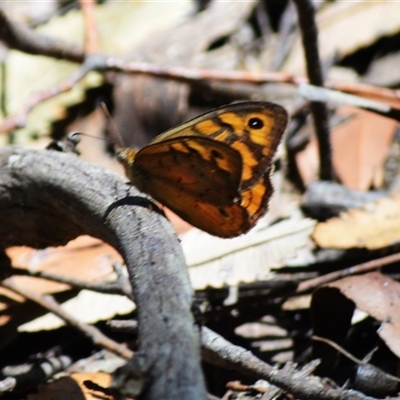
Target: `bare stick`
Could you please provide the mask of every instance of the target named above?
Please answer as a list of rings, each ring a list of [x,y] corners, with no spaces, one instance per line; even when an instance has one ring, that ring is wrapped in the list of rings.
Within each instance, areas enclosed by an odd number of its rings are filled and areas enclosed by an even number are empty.
[[[7,377],[0,381],[0,396],[7,393],[22,391],[26,391],[44,381],[59,372],[64,371],[71,365],[72,359],[66,355],[57,355],[59,356],[44,357],[34,361],[30,364],[19,365],[10,367],[6,367],[2,369],[2,375]],[[20,372],[22,368],[25,372]]]
[[[296,370],[293,366],[290,365],[279,370],[260,360],[249,351],[243,348],[232,344],[214,332],[203,326],[202,333],[202,357],[206,361],[223,368],[234,369],[251,375],[260,379],[264,379],[273,384],[293,394],[295,398],[311,400],[373,400],[373,398],[354,390],[333,389],[325,385],[322,380],[314,376],[309,376],[312,371],[313,366],[307,371]]]
[[[95,56],[91,57],[88,57],[79,69],[72,74],[65,80],[61,82],[56,86],[48,90],[33,94],[27,102],[21,111],[8,117],[9,118],[4,119],[0,125],[0,132],[8,132],[17,128],[25,127],[28,113],[39,104],[60,94],[71,90],[75,84],[85,77],[87,73],[98,67],[99,58]]]
[[[313,370],[318,365],[317,361],[305,366],[302,370],[296,369],[291,365],[280,370],[264,362],[255,356],[249,351],[241,347],[234,345],[216,333],[206,327],[202,327],[201,335],[202,347],[202,356],[203,360],[209,363],[223,368],[235,370],[253,377],[257,379],[264,379],[282,389],[292,394],[297,398],[311,400],[373,400],[374,398],[366,396],[361,393],[354,390],[337,390],[327,387],[322,380],[316,377],[310,376]],[[109,326],[118,331],[129,332],[133,333],[137,331],[137,322],[132,320],[126,321],[114,320],[116,321],[109,321]]]
[[[301,293],[309,291],[314,289],[319,286],[333,281],[347,276],[359,274],[374,270],[382,267],[389,264],[395,263],[400,261],[400,254],[394,254],[389,256],[384,257],[354,266],[338,271],[326,274],[322,276],[304,281],[299,284],[295,292],[296,293]]]
[[[133,301],[134,301],[132,289],[132,287],[129,281],[126,277],[124,273],[124,269],[123,265],[118,262],[114,262],[112,265],[115,273],[116,273],[117,277],[117,284],[120,289],[122,294],[126,295],[127,297]]]
[[[93,0],[79,0],[85,22],[85,53],[87,54],[94,53],[99,51],[99,36],[97,28],[96,21],[94,13],[95,1]]]
[[[40,305],[60,318],[68,324],[74,327],[83,333],[92,340],[94,344],[98,345],[128,360],[130,360],[133,356],[133,352],[124,345],[122,345],[107,337],[99,330],[95,327],[78,320],[63,309],[51,295],[46,295],[42,296],[26,287],[16,284],[12,277],[2,281],[0,285]]]
[[[342,347],[336,343],[326,338],[315,335],[311,336],[312,341],[313,340],[320,341],[329,345],[342,354],[352,361],[357,364],[362,364],[362,361],[353,356],[352,354],[347,351]]]
[[[82,62],[84,59],[83,49],[79,45],[66,42],[46,36],[15,22],[8,18],[2,9],[0,9],[0,40],[6,44],[11,49],[16,49],[29,54],[50,56],[56,59],[63,59],[75,62]]]
[[[165,67],[149,63],[135,62],[127,62],[115,57],[107,57],[100,54],[88,56],[84,64],[68,78],[53,88],[36,94],[30,98],[21,111],[8,117],[0,123],[0,132],[8,132],[26,125],[28,113],[35,107],[43,102],[69,90],[89,72],[93,70],[103,71],[115,71],[152,76],[156,76],[167,79],[190,83],[209,81],[232,82],[246,83],[260,85],[269,82],[286,83],[297,85],[308,83],[307,79],[299,77],[283,72],[273,72],[259,73],[239,71],[208,70],[177,67]],[[326,86],[334,89],[356,94],[361,96],[378,98],[384,101],[398,101],[400,106],[399,91],[376,87],[370,85],[327,82]]]
[[[75,288],[81,289],[85,289],[90,290],[101,293],[114,294],[125,295],[133,301],[132,291],[128,292],[124,287],[127,283],[130,286],[125,277],[123,277],[124,281],[120,281],[119,278],[117,283],[94,283],[85,281],[62,275],[56,274],[46,271],[32,271],[28,269],[22,268],[15,268],[15,266],[12,270],[12,275],[25,276],[32,276],[57,282],[67,284]]]
[[[307,72],[310,83],[316,86],[323,86],[323,77],[318,47],[317,27],[315,22],[314,7],[311,0],[293,0],[297,8],[299,23],[301,29],[303,46],[306,60]],[[311,102],[311,111],[313,116],[315,128],[319,144],[320,176],[320,180],[333,180],[332,154],[330,140],[329,117],[328,110],[325,103],[317,102]]]

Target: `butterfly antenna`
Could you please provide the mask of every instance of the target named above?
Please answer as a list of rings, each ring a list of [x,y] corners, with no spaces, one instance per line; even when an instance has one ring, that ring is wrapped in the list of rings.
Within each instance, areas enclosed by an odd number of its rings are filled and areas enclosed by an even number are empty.
[[[78,138],[82,136],[83,136],[105,141],[104,140],[106,139],[103,137],[101,137],[85,133],[79,132],[72,132],[67,134],[67,140],[74,142],[76,141],[79,142],[79,140]]]
[[[115,121],[110,113],[108,108],[106,104],[102,101],[100,104],[105,115],[109,123],[109,128],[112,135],[112,136],[117,138],[119,143],[117,145],[120,147],[126,147],[126,145]]]

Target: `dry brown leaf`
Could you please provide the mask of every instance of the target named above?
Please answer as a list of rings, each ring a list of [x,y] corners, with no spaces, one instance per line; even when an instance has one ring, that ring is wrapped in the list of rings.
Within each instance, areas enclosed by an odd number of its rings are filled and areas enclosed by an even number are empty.
[[[37,250],[25,247],[15,247],[5,250],[10,258],[13,266],[38,271],[44,271],[85,281],[91,282],[113,276],[112,262],[117,261],[122,262],[120,255],[110,246],[97,239],[86,236],[81,236],[62,247]],[[2,314],[0,318],[0,327],[12,322],[19,326],[37,317],[39,315],[30,313],[29,309],[24,313],[20,306],[24,301],[24,299],[7,289],[0,287],[0,310]],[[29,289],[41,294],[62,292],[69,289],[69,285],[58,283],[43,279],[26,276],[14,276],[13,279],[19,287]],[[57,318],[58,325],[47,324],[46,329],[63,324]],[[82,290],[78,297],[84,296],[87,292]],[[122,307],[117,301],[112,304],[116,307]],[[84,304],[80,303],[81,312],[85,309]],[[108,310],[109,314],[115,315],[115,311]],[[91,292],[93,296],[102,294]],[[94,317],[93,309],[89,314]],[[101,310],[106,312],[104,305]],[[19,317],[14,320],[15,314]],[[97,320],[102,318],[97,316]],[[94,306],[90,305],[86,308]]]
[[[352,189],[359,190],[367,190],[373,182],[375,187],[380,187],[381,182],[377,179],[379,175],[383,177],[383,166],[398,125],[397,121],[351,106],[343,106],[338,109],[337,116],[348,119],[334,128],[331,135],[333,151],[333,160],[335,171],[341,182],[346,186]]]
[[[7,255],[10,257],[13,266],[27,269],[33,271],[44,271],[64,276],[87,281],[94,281],[113,273],[112,264],[115,261],[122,262],[122,258],[112,247],[97,239],[87,236],[82,236],[70,242],[65,246],[54,248],[48,248],[41,250],[37,250],[26,247],[14,247],[6,250]],[[34,290],[42,294],[47,293],[53,293],[68,289],[68,285],[48,281],[43,279],[31,277],[14,277],[20,283],[25,282],[31,290]]]
[[[386,247],[394,244],[400,242],[400,195],[394,195],[389,198],[380,199],[373,203],[368,203],[360,209],[352,209],[340,215],[325,222],[317,224],[312,236],[314,240],[320,247],[327,248],[347,249],[350,248],[367,248],[371,250]]]
[[[111,374],[100,372],[95,373],[77,373],[73,374],[68,377],[64,377],[53,382],[41,385],[39,385],[37,394],[28,395],[28,400],[84,400],[110,400],[113,398],[100,392],[87,389],[83,383],[85,380],[89,380],[106,389],[111,384]]]
[[[341,106],[337,112],[337,116],[346,120],[333,128],[331,134],[333,163],[335,171],[343,184],[351,189],[360,190],[367,190],[370,186],[380,187],[381,183],[379,177],[383,177],[384,164],[392,141],[398,125],[397,121],[351,106]],[[303,182],[307,183],[317,178],[319,163],[316,136],[312,136],[310,143],[300,152],[296,156],[296,160]]]
[[[336,296],[343,296],[355,303],[357,309],[363,311],[381,323],[381,325],[377,332],[394,354],[400,357],[400,315],[398,311],[400,307],[400,283],[393,280],[385,276],[378,272],[372,272],[364,275],[347,277],[332,283],[318,290],[313,297],[312,307],[316,310],[316,306],[320,308],[326,316],[329,315],[330,322],[332,326],[336,326],[348,327],[348,323],[347,318],[340,314],[344,308],[339,300],[335,302],[327,302],[322,300],[332,296],[332,289],[337,289],[341,292]],[[325,321],[314,318],[314,331],[320,331]],[[333,313],[333,308],[342,309]],[[328,338],[333,339],[333,336],[324,336]],[[344,336],[342,331],[342,334],[336,336]],[[324,290],[327,293],[323,296]],[[321,301],[316,301],[317,297]]]
[[[149,76],[125,75],[118,76],[113,93],[113,100],[114,108],[113,117],[117,126],[123,137],[125,143],[130,147],[142,147],[158,134],[172,126],[179,124],[188,112],[188,106],[190,91],[190,86],[183,82],[165,81]],[[154,35],[150,35],[135,48],[130,56],[132,60],[152,63],[166,67],[199,67],[197,59],[198,55],[206,51],[214,43],[222,38],[227,38],[244,26],[247,19],[256,5],[256,0],[249,0],[245,2],[222,2],[214,1],[202,12],[194,15],[184,23],[173,29]],[[238,69],[241,65],[236,54],[235,59]]]
[[[310,132],[310,140],[306,147],[300,151],[296,153],[295,158],[296,164],[302,181],[305,185],[313,181],[318,179],[319,167],[319,160],[317,142],[315,135]],[[309,130],[310,126],[309,125],[304,128]]]

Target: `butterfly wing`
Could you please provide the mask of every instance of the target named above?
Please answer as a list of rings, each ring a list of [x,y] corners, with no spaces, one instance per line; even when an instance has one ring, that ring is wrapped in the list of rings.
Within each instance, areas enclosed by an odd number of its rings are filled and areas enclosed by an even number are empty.
[[[287,124],[288,118],[287,113],[283,107],[269,102],[247,102],[243,103],[237,103],[219,108],[198,117],[184,124],[165,132],[154,139],[152,143],[159,143],[168,139],[190,136],[211,138],[215,140],[229,145],[241,154],[243,162],[241,189],[246,190],[252,187],[261,180],[270,166],[274,155],[281,140]]]
[[[265,102],[238,103],[213,110],[156,137],[150,144],[137,153],[130,149],[121,149],[117,154],[124,167],[131,182],[140,190],[149,194],[191,224],[211,234],[222,237],[234,237],[246,232],[252,228],[256,222],[268,210],[268,201],[273,191],[270,178],[271,163],[287,124],[287,113],[281,106]]]
[[[154,178],[152,181],[152,188],[151,195],[186,221],[192,225],[212,235],[225,238],[229,238],[237,236],[248,231],[252,227],[249,223],[247,211],[238,203],[221,204],[226,200],[225,194],[217,201],[211,201],[195,194],[180,190],[179,186],[169,184],[163,179]],[[214,188],[216,196],[221,192],[218,189]]]
[[[219,206],[229,205],[240,201],[239,189],[242,169],[242,160],[240,154],[235,150],[221,143],[205,137],[183,137],[183,138],[167,140],[146,147],[137,153],[131,171],[130,181],[137,187],[176,212],[178,208],[190,209],[193,205],[193,199],[197,199],[202,202]],[[185,204],[185,198],[189,200],[186,208]],[[173,191],[175,196],[170,197]]]
[[[260,180],[260,181],[251,188],[247,190],[241,192],[241,207],[246,210],[247,214],[247,218],[249,222],[250,227],[254,226],[258,219],[266,213],[268,209],[268,201],[271,196],[273,192],[273,188],[270,179],[270,171],[268,170]]]

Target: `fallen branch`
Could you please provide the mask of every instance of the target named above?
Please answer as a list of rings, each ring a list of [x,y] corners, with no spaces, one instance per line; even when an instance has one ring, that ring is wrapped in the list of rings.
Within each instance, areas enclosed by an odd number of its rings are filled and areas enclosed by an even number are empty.
[[[52,295],[41,295],[33,291],[22,285],[18,285],[12,277],[11,277],[1,282],[1,286],[2,286],[22,296],[23,297],[40,305],[50,312],[56,315],[68,324],[74,327],[83,333],[92,340],[94,344],[102,347],[114,353],[127,360],[130,360],[133,356],[133,352],[122,345],[109,338],[105,335],[97,328],[94,326],[89,325],[79,320],[64,310]]]
[[[16,49],[29,54],[49,56],[58,59],[64,59],[76,62],[82,62],[84,58],[83,49],[76,44],[71,43],[56,39],[39,33],[34,30],[16,22],[9,18],[7,16],[1,8],[0,10],[0,40],[4,43],[11,49]]]
[[[255,356],[249,351],[239,346],[234,345],[216,333],[206,327],[202,327],[201,333],[202,359],[207,362],[222,368],[235,370],[253,377],[256,379],[263,379],[276,386],[292,394],[297,398],[311,400],[376,400],[375,398],[367,396],[357,391],[353,390],[334,389],[327,386],[322,379],[311,374],[319,362],[313,361],[299,369],[293,364],[289,363],[281,369],[276,368],[264,362]],[[136,332],[137,328],[137,321],[110,321],[109,326],[113,329],[125,332]]]
[[[25,391],[38,385],[57,373],[63,371],[71,365],[72,359],[67,355],[57,355],[59,356],[46,357],[36,360],[31,363],[3,368],[2,373],[5,378],[0,381],[0,397],[6,394],[14,393],[20,391]]]
[[[63,283],[71,286],[77,289],[85,289],[101,293],[123,295],[134,301],[131,287],[129,282],[120,269],[121,267],[117,262],[112,265],[117,276],[117,282],[90,282],[63,275],[56,274],[45,270],[41,271],[35,271],[23,268],[12,268],[11,272],[12,275],[25,276],[31,276],[49,280],[60,283]]]
[[[206,399],[206,393],[200,366],[199,342],[198,333],[190,311],[193,295],[184,260],[178,240],[170,224],[162,214],[154,211],[157,207],[115,174],[80,159],[72,154],[65,154],[49,150],[35,151],[11,146],[0,149],[0,242],[4,248],[17,245],[25,245],[37,248],[63,245],[80,235],[89,235],[103,240],[118,250],[126,262],[138,310],[139,329],[138,334],[139,349],[133,360],[119,370],[113,385],[124,396],[136,397],[142,396],[148,399]]]
[[[356,265],[342,270],[336,271],[314,278],[301,282],[294,293],[298,294],[310,291],[315,289],[319,286],[345,277],[372,271],[381,267],[398,262],[400,262],[400,253],[387,256]]]

